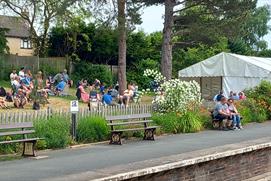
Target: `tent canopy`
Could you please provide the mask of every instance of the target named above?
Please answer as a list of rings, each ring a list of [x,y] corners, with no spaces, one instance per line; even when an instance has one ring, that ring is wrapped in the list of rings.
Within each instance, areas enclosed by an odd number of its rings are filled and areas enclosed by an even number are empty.
[[[259,84],[263,80],[267,80],[271,81],[271,58],[264,58],[248,56],[239,55],[235,54],[222,52],[222,53],[216,55],[196,64],[179,71],[179,78],[183,80],[196,80],[200,85],[202,90],[203,98],[211,98],[215,92],[222,89],[227,97],[230,91],[238,92],[255,86]],[[222,86],[216,86],[220,84]]]
[[[219,76],[226,77],[224,76],[237,77],[251,77],[266,78],[271,77],[271,58],[265,58],[246,56],[229,53],[222,52],[222,53],[216,55],[196,64],[179,71],[179,77],[210,77]]]

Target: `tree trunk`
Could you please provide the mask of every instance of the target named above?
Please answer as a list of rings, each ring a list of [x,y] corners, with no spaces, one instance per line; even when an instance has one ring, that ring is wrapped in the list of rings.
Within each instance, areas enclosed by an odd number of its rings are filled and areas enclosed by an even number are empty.
[[[162,73],[166,78],[167,80],[171,79],[172,73],[172,41],[171,43],[172,36],[173,18],[173,9],[175,4],[175,0],[165,0],[165,17],[163,33],[162,53],[161,65],[161,69]]]
[[[125,5],[125,0],[118,0],[118,35],[119,39],[118,46],[118,74],[119,92],[120,94],[124,94],[123,93],[126,88],[126,28]]]

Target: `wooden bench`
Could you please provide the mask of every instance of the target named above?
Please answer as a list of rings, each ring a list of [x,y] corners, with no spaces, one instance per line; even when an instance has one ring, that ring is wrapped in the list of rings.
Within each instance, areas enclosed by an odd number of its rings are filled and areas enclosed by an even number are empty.
[[[33,128],[33,123],[31,122],[23,122],[25,123],[6,124],[4,124],[0,125],[0,137],[13,136],[17,135],[21,135],[21,138],[17,139],[11,140],[0,141],[0,145],[3,144],[19,143],[23,143],[23,151],[22,156],[36,156],[35,149],[35,145],[37,141],[38,140],[42,138],[27,138],[27,135],[35,133],[35,131]]]
[[[125,115],[111,116],[107,116],[106,119],[108,123],[107,125],[111,127],[111,135],[110,144],[116,144],[121,145],[121,136],[123,132],[134,131],[144,130],[144,136],[143,140],[154,140],[154,133],[156,129],[159,126],[149,126],[148,124],[154,121],[150,120],[151,116],[151,114],[150,113],[146,113],[144,114],[139,114]],[[116,125],[117,126],[122,126],[127,127],[129,125],[138,125],[138,127],[134,128],[130,128],[114,129]]]

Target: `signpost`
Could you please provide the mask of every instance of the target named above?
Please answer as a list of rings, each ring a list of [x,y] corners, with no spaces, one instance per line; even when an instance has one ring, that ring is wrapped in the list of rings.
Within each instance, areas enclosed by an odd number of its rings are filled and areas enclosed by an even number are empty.
[[[71,116],[72,120],[72,128],[71,126],[72,130],[71,130],[72,132],[72,139],[75,140],[76,138],[76,125],[77,119],[76,121],[77,117],[76,116],[79,111],[79,105],[78,100],[74,100],[70,102],[70,110],[72,114]]]

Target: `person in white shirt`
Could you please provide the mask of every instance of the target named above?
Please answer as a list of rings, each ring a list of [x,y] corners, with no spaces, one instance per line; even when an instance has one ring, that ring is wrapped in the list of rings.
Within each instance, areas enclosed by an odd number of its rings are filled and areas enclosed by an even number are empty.
[[[12,83],[13,79],[14,81],[17,76],[16,70],[14,68],[12,72],[10,75],[10,80]]]
[[[25,69],[26,68],[22,67],[19,72],[19,74],[20,78],[24,78],[25,76]]]

